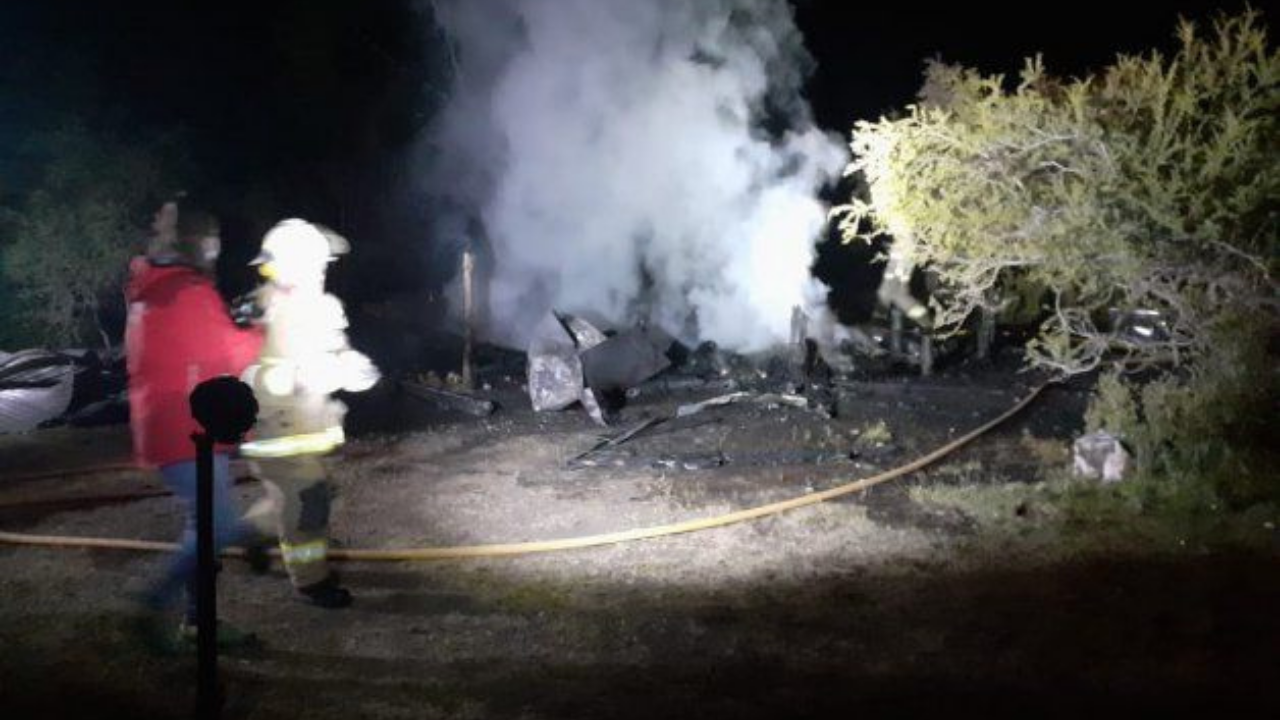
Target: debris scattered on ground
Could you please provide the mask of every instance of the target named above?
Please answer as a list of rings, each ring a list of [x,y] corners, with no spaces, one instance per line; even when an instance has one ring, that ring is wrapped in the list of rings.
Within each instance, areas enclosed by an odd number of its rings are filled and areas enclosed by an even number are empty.
[[[807,408],[809,404],[805,397],[787,393],[757,393],[746,391],[739,391],[707,399],[703,401],[681,405],[677,408],[676,416],[681,418],[691,416],[701,412],[708,408],[749,401],[768,406],[787,406],[799,408]]]
[[[534,336],[528,348],[528,392],[534,410],[538,412],[563,409],[581,400],[585,386],[578,342],[567,328],[565,323],[555,312],[547,314],[534,330]]]
[[[74,359],[62,353],[36,349],[29,349],[10,354],[0,352],[0,433],[26,432],[62,415],[69,408],[73,395],[76,367]]]
[[[810,465],[823,465],[849,463],[860,457],[858,451],[842,451],[809,449],[805,448],[763,451],[727,452],[723,450],[672,454],[650,455],[606,448],[601,450],[583,454],[570,460],[566,465],[571,468],[601,468],[678,470],[691,471],[717,468],[731,465],[740,468],[759,468]]]
[[[1077,476],[1096,479],[1100,478],[1103,483],[1114,483],[1125,479],[1131,465],[1131,457],[1118,437],[1104,430],[1098,430],[1078,438],[1073,445],[1073,471]]]
[[[458,393],[467,393],[470,389],[462,376],[456,372],[448,372],[442,377],[435,372],[426,372],[415,376],[411,381],[419,385],[429,388],[446,390]]]
[[[689,471],[716,468],[729,464],[729,459],[721,452],[702,453],[672,457],[659,458],[648,463],[648,467],[663,469],[684,470]]]
[[[0,352],[0,434],[26,431],[41,427],[65,424],[82,427],[123,423],[128,422],[127,382],[123,357],[119,350],[111,351],[79,349],[48,350],[44,349],[29,349],[14,353]]]
[[[881,445],[889,443],[893,441],[893,435],[887,424],[884,420],[878,420],[865,426],[858,431],[858,438],[859,442],[867,445]]]
[[[592,447],[570,459],[569,463],[573,464],[592,454],[604,449],[623,444],[645,430],[663,422],[668,418],[661,417],[650,417],[617,435],[603,440]]]
[[[657,328],[637,327],[609,336],[582,318],[552,311],[537,326],[528,350],[528,392],[535,411],[561,410],[579,401],[597,424],[607,425],[611,408],[605,397],[625,396],[625,391],[666,369],[671,363],[665,352],[674,340]]]
[[[594,344],[580,353],[586,385],[591,389],[602,392],[625,391],[653,377],[672,365],[665,351],[674,342],[672,338],[656,328],[640,327],[626,330]]]
[[[406,393],[416,398],[428,401],[445,408],[458,411],[478,417],[485,417],[492,414],[496,409],[496,404],[492,401],[474,397],[468,394],[453,391],[419,382],[408,380],[402,380],[399,385]]]
[[[753,393],[746,391],[738,391],[704,400],[699,402],[680,405],[677,409],[676,417],[686,417],[694,415],[708,408],[722,406],[741,401],[753,396]]]
[[[651,379],[628,389],[625,394],[628,399],[633,399],[657,395],[700,391],[717,392],[726,392],[738,389],[738,382],[731,378],[706,379],[682,375],[680,376],[664,376]]]
[[[1172,334],[1167,321],[1157,309],[1136,309],[1125,312],[1113,307],[1109,312],[1113,334],[1127,342],[1139,345],[1168,342]]]

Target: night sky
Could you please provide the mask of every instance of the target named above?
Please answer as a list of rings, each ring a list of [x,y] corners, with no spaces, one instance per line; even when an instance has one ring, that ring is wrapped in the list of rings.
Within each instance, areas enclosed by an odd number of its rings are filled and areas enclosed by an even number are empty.
[[[39,160],[22,145],[33,132],[73,120],[95,131],[144,136],[181,127],[205,178],[221,201],[231,253],[247,253],[270,213],[299,215],[334,225],[357,239],[365,268],[407,266],[394,258],[426,222],[408,174],[414,143],[440,101],[445,54],[427,3],[282,0],[276,2],[127,0],[105,3],[52,0],[8,0],[0,10],[0,200],[12,204],[30,184]],[[799,26],[818,65],[806,89],[820,126],[844,135],[856,119],[872,118],[910,102],[919,86],[924,59],[934,56],[991,71],[1016,72],[1025,57],[1041,51],[1051,72],[1076,76],[1106,64],[1118,53],[1171,48],[1177,15],[1205,21],[1220,10],[1238,11],[1245,3],[1175,1],[1146,4],[1111,2],[1028,4],[1026,12],[997,11],[997,3],[954,3],[942,11],[901,3],[856,3],[845,0],[793,0]],[[246,209],[265,187],[275,199],[270,212]],[[384,284],[411,283],[413,277],[382,274]]]
[[[1118,53],[1140,53],[1156,47],[1167,52],[1176,48],[1174,33],[1179,15],[1206,25],[1220,12],[1236,13],[1247,7],[1244,1],[1222,0],[1216,2],[1177,0],[1154,3],[1079,1],[1066,3],[1028,3],[1023,11],[1002,10],[1003,3],[949,3],[938,9],[907,3],[856,3],[837,0],[795,0],[798,22],[819,65],[808,88],[820,124],[843,133],[852,119],[872,119],[912,101],[920,85],[924,60],[934,57],[991,72],[1018,73],[1025,58],[1041,52],[1050,73],[1072,76],[1084,75],[1110,63]],[[1267,12],[1268,23],[1275,14]]]

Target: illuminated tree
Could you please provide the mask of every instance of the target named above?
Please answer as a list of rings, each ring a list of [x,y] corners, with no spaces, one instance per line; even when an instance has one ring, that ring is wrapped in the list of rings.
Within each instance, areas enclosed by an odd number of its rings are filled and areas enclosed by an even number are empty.
[[[1107,366],[1120,370],[1160,369],[1167,392],[1194,393],[1196,388],[1244,388],[1251,380],[1274,384],[1263,353],[1260,366],[1230,369],[1229,364],[1252,357],[1277,330],[1277,226],[1280,216],[1280,55],[1270,48],[1257,12],[1248,12],[1219,20],[1207,37],[1185,20],[1178,29],[1180,47],[1174,55],[1121,56],[1097,76],[1068,80],[1048,76],[1039,57],[1028,61],[1015,87],[1002,78],[939,63],[929,64],[920,102],[900,118],[858,123],[853,132],[851,173],[862,173],[869,190],[838,210],[845,239],[891,234],[901,255],[936,274],[942,288],[930,301],[936,327],[952,333],[979,307],[998,312],[1008,288],[1039,288],[1045,303],[1045,319],[1028,350],[1029,363],[1067,376]],[[1138,416],[1151,421],[1152,405]]]
[[[61,346],[97,338],[111,346],[100,315],[108,303],[123,304],[122,288],[128,257],[144,247],[149,221],[160,197],[179,188],[167,182],[178,154],[171,138],[144,147],[98,137],[77,126],[70,126],[32,140],[30,149],[43,160],[40,181],[17,208],[5,211],[5,243],[0,249],[4,283],[16,302],[4,308],[7,342],[40,342]],[[26,333],[11,332],[14,326],[24,326]]]

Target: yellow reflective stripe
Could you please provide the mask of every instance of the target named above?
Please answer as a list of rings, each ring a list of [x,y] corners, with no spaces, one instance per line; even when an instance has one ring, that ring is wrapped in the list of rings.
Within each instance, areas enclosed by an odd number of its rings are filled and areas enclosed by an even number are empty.
[[[325,560],[327,556],[327,540],[317,540],[296,545],[291,545],[282,542],[280,545],[283,561],[288,564],[306,564]]]
[[[907,317],[913,320],[919,319],[927,314],[927,308],[922,305],[916,305],[907,311]]]
[[[256,440],[241,444],[240,452],[247,457],[261,457],[265,458],[284,457],[295,455],[326,452],[344,443],[345,437],[342,426],[334,426],[320,432]]]

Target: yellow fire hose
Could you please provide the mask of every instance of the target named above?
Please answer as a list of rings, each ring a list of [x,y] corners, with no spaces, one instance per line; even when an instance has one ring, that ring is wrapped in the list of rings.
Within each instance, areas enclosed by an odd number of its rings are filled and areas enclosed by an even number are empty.
[[[623,531],[550,540],[440,547],[371,549],[330,549],[328,559],[356,561],[420,561],[525,555],[615,544],[716,528],[760,518],[819,503],[866,489],[924,468],[950,455],[1011,418],[1030,404],[1050,383],[1045,383],[1032,390],[1029,394],[999,416],[939,448],[906,464],[879,474],[806,495],[716,516]],[[0,531],[0,543],[33,546],[171,552],[180,548],[176,543],[104,538],[34,535]],[[227,548],[222,555],[229,557],[243,557],[244,551],[239,548]]]
[[[58,470],[54,470],[4,476],[7,481],[15,482],[38,481],[87,474],[135,472],[142,469],[136,464],[129,462],[114,462],[102,464]]]

